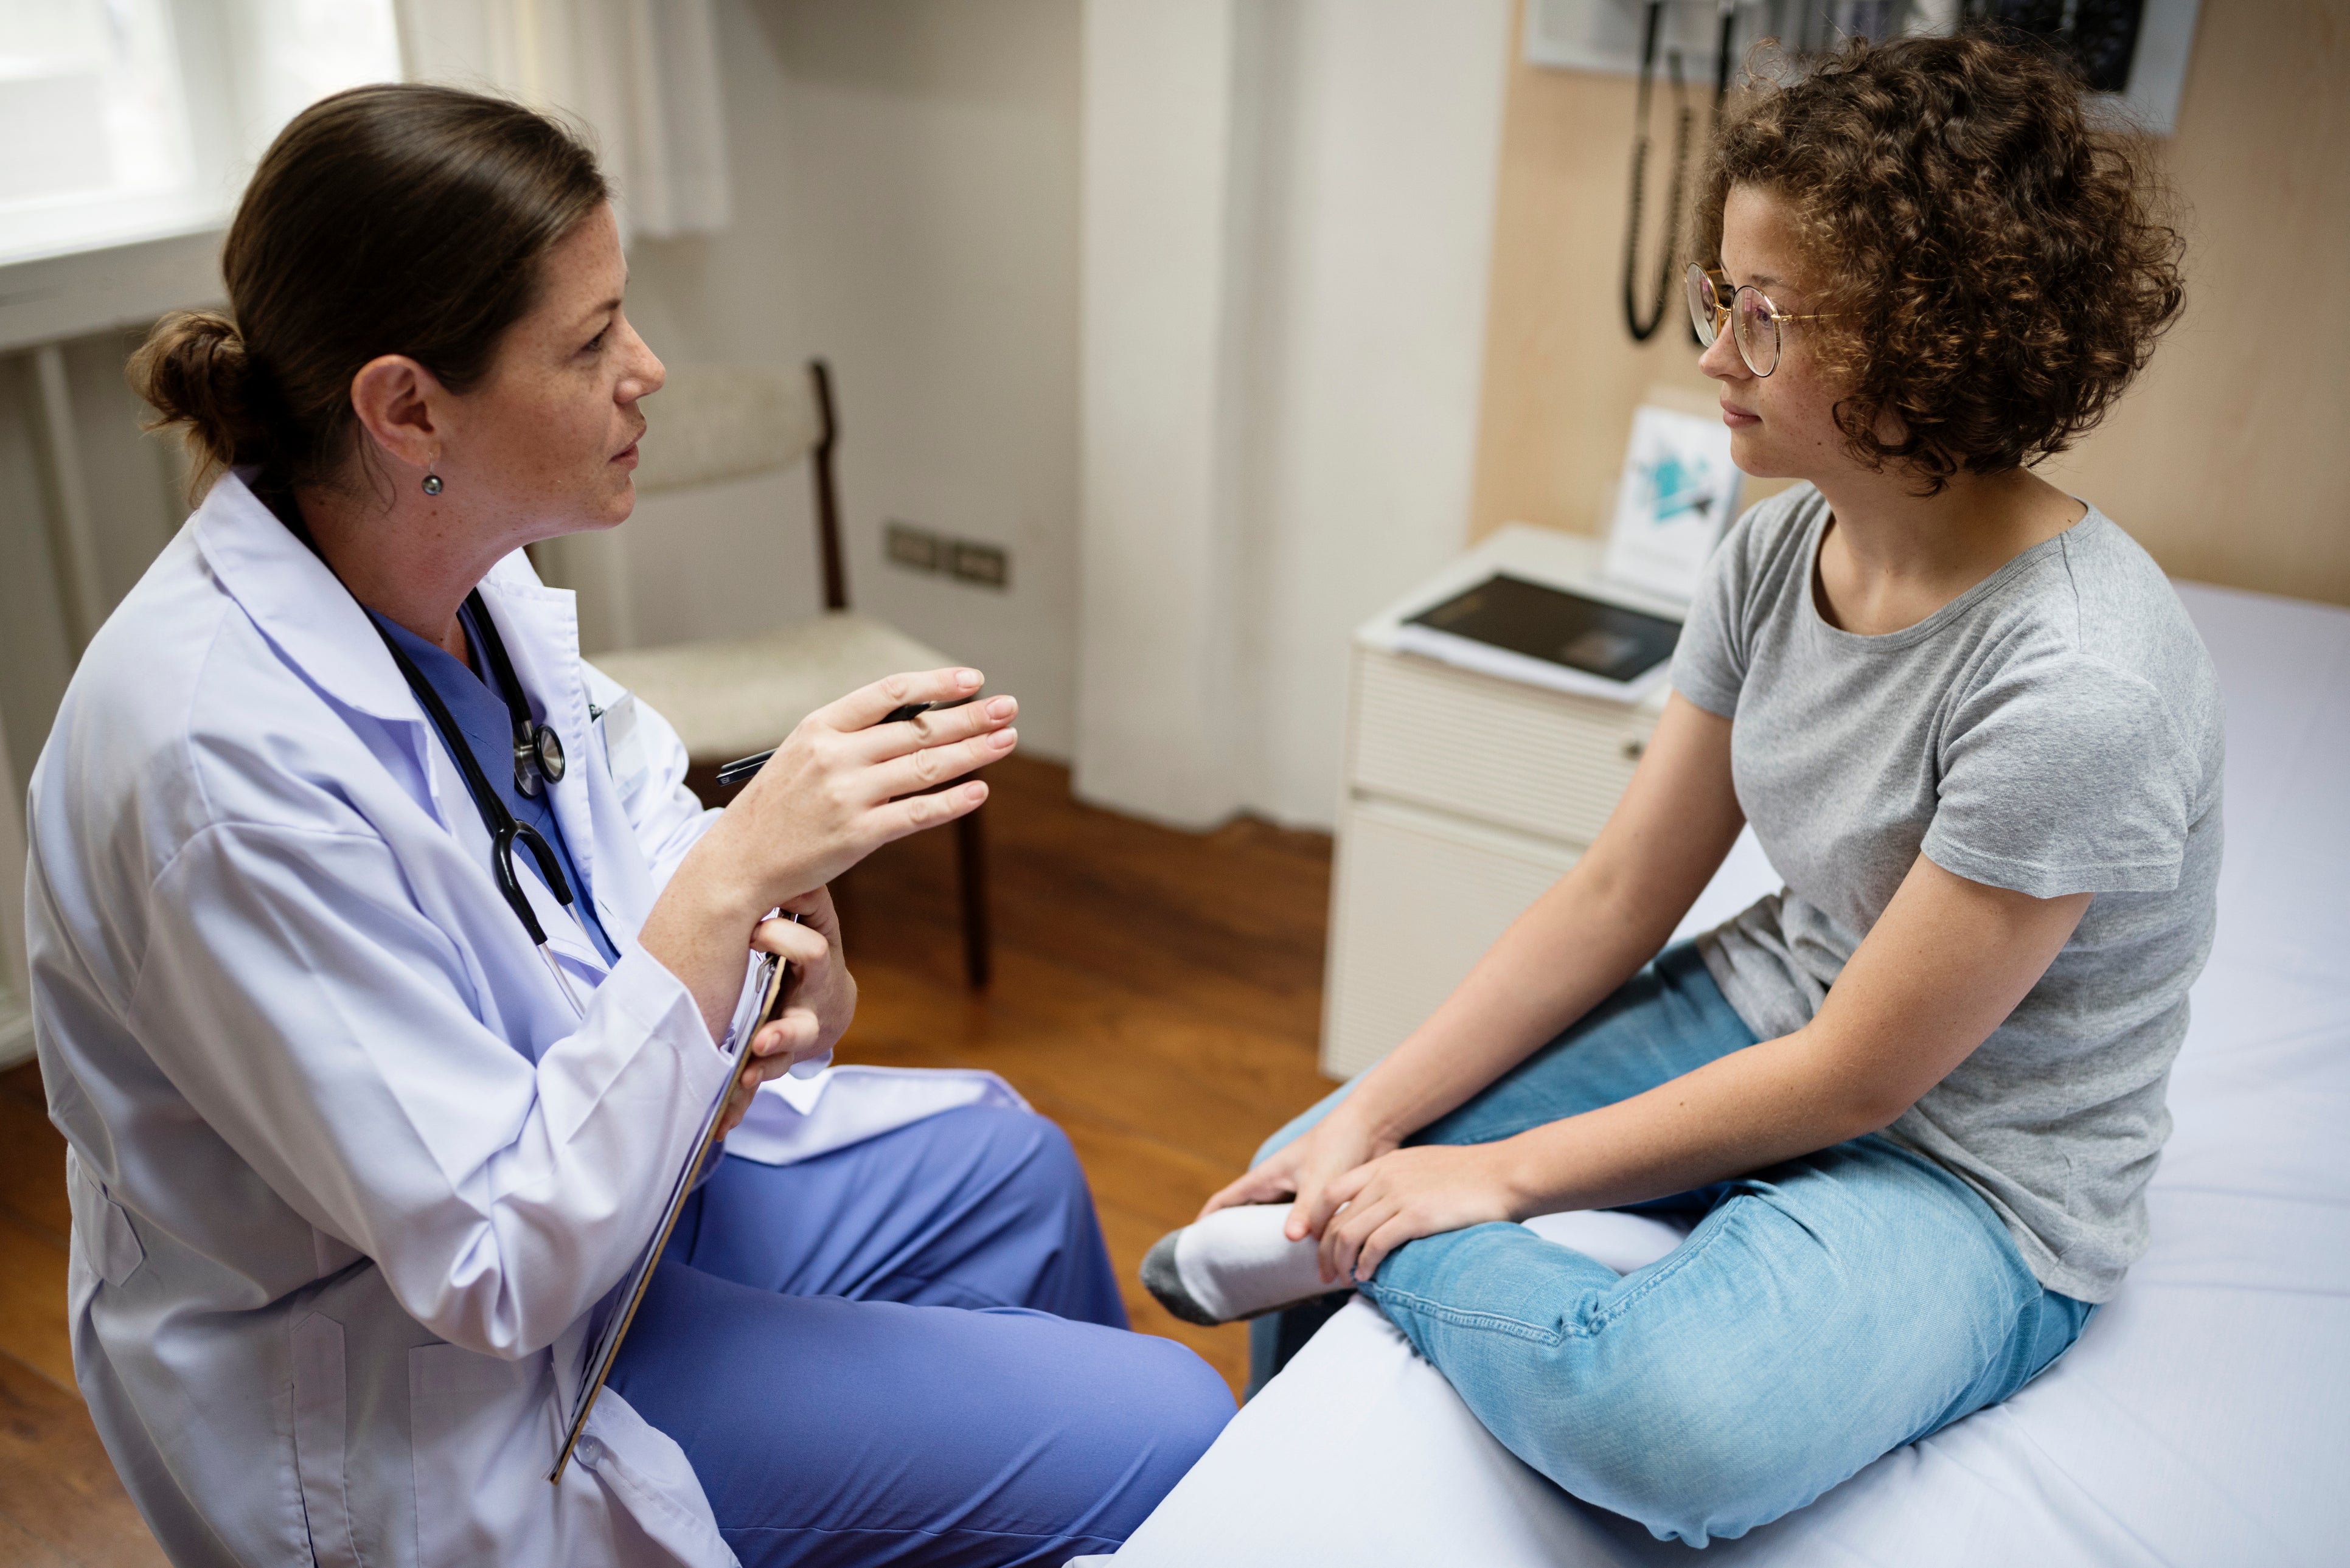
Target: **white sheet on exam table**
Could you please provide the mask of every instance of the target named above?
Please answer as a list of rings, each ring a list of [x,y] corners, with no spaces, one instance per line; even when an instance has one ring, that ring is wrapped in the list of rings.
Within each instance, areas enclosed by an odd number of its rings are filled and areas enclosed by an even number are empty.
[[[1883,1459],[1797,1514],[1706,1551],[1707,1568],[1808,1564],[2315,1564],[2350,1560],[2330,1501],[2350,1467],[2350,1168],[2341,1135],[2350,1113],[2350,613],[2221,590],[2185,587],[2181,591],[2219,665],[2229,714],[2228,834],[2218,946],[2192,999],[2194,1018],[2169,1093],[2177,1127],[2149,1192],[2154,1245],[2065,1360],[2015,1398]],[[1498,1568],[1698,1563],[1689,1550],[1568,1500],[1502,1449],[1374,1309],[1359,1302],[1344,1312],[1236,1421],[1116,1558],[1119,1566],[1344,1563],[1351,1568],[1471,1561]]]

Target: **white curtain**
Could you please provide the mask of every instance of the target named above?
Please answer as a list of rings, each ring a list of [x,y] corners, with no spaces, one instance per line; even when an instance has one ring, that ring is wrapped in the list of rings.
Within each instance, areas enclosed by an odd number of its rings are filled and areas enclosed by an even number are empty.
[[[712,0],[394,0],[407,78],[502,91],[536,108],[562,112],[591,130],[604,168],[619,188],[622,233],[660,238],[723,230],[732,216]]]

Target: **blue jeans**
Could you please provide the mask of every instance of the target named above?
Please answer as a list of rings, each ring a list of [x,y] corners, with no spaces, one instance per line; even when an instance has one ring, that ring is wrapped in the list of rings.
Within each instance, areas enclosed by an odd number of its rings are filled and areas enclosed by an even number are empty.
[[[1681,1213],[1696,1226],[1674,1252],[1627,1276],[1514,1224],[1491,1223],[1414,1241],[1389,1255],[1364,1290],[1501,1442],[1569,1493],[1694,1545],[1738,1535],[1805,1504],[1885,1453],[2015,1393],[2074,1343],[2094,1308],[2040,1286],[1985,1200],[1941,1167],[1873,1134],[1707,1189],[1638,1207]],[[1409,1143],[1485,1143],[1630,1097],[1755,1042],[1690,947],[1673,948],[1558,1038]],[[1274,1135],[1259,1158],[1302,1134],[1352,1090],[1347,1085]],[[1283,1333],[1263,1318],[1253,1325],[1262,1355]]]
[[[1114,1552],[1212,1442],[1234,1409],[1228,1387],[1196,1355],[1171,1341],[1130,1334],[1086,1183],[1066,1137],[1047,1120],[1020,1112],[973,1107],[950,1112],[798,1165],[775,1168],[729,1157],[686,1207],[611,1378],[635,1410],[681,1445],[726,1540],[746,1568],[827,1564],[1059,1564],[1076,1553]]]

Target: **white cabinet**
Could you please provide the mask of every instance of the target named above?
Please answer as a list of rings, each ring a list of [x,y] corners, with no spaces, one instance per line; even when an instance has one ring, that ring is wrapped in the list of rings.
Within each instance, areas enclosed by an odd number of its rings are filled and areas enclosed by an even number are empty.
[[[1324,1072],[1342,1079],[1369,1067],[1402,1041],[1453,988],[1507,925],[1579,857],[1613,810],[1664,707],[1664,687],[1635,704],[1554,691],[1450,666],[1395,648],[1394,629],[1404,620],[1498,572],[1570,589],[1589,584],[1602,552],[1596,540],[1513,524],[1355,633],[1345,791],[1338,815],[1321,1057]],[[1677,607],[1610,587],[1608,597],[1678,619]]]

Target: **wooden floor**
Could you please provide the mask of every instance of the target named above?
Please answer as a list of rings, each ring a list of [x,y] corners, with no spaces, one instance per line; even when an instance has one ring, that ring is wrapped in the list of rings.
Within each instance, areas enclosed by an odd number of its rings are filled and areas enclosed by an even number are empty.
[[[162,1563],[164,1560],[115,1477],[74,1386],[65,1311],[68,1218],[62,1139],[47,1123],[37,1069],[29,1064],[0,1075],[0,1564],[98,1568]]]
[[[1182,1339],[1238,1387],[1244,1373],[1244,1330],[1199,1330],[1169,1318],[1134,1281],[1142,1251],[1243,1167],[1261,1138],[1328,1089],[1315,1065],[1329,863],[1328,839],[1243,821],[1205,836],[1174,833],[1073,803],[1065,769],[1014,758],[989,771],[994,796],[987,809],[996,940],[996,979],[983,997],[964,989],[952,892],[951,838],[933,834],[889,847],[855,871],[839,891],[861,1008],[839,1059],[897,1065],[990,1067],[1067,1130],[1086,1165],[1137,1328]],[[47,1122],[36,1068],[0,1074],[0,1564],[152,1564],[163,1562],[110,1470],[74,1387],[64,1313],[68,1218],[61,1140]]]
[[[1238,1389],[1245,1378],[1245,1330],[1193,1328],[1167,1315],[1136,1282],[1142,1252],[1244,1168],[1262,1139],[1331,1088],[1316,1069],[1330,840],[1243,819],[1207,836],[1184,835],[1073,803],[1065,769],[1014,759],[989,770],[988,830],[996,939],[996,977],[984,997],[965,990],[951,898],[951,838],[934,833],[892,846],[851,873],[842,895],[848,961],[860,984],[859,1013],[837,1059],[903,1066],[981,1066],[999,1072],[1068,1133],[1086,1166],[1136,1327],[1189,1343]]]

